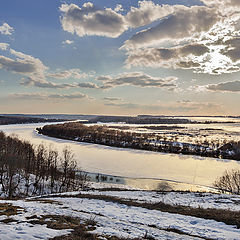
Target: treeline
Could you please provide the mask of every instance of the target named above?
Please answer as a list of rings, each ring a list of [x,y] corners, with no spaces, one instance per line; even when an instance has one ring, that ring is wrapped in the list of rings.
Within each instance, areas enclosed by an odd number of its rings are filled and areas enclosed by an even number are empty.
[[[118,116],[99,116],[95,118],[89,120],[88,123],[94,123],[101,122],[105,123],[110,122],[124,122],[128,124],[183,124],[192,123],[190,120],[181,118],[175,118],[157,117],[136,117]]]
[[[43,144],[35,146],[28,142],[21,140],[15,136],[7,136],[2,132],[0,132],[0,190],[1,196],[10,197],[8,198],[47,194],[48,193],[53,193],[78,190],[86,185],[87,176],[77,171],[77,165],[72,152],[69,148],[65,147],[61,154],[50,146],[48,147]]]
[[[100,122],[104,123],[117,122],[123,122],[129,124],[211,124],[230,123],[236,123],[233,121],[199,121],[193,120],[195,121],[186,118],[166,117],[157,117],[141,115],[136,117],[126,116],[99,116],[88,120],[88,123],[96,123]]]
[[[200,141],[196,144],[187,143],[183,143],[175,141],[168,141],[166,137],[155,133],[141,133],[122,131],[118,129],[111,129],[106,126],[97,126],[99,125],[87,126],[77,122],[73,123],[68,123],[51,125],[47,125],[42,128],[37,129],[39,133],[53,137],[66,139],[84,142],[93,143],[117,147],[138,149],[170,153],[198,155],[206,157],[222,158],[240,160],[240,142],[226,142],[222,143],[215,141],[210,142],[205,139],[204,141]]]
[[[67,120],[57,119],[53,119],[39,118],[29,117],[7,116],[0,116],[0,125],[17,124],[32,123],[49,122],[56,122],[65,121]]]

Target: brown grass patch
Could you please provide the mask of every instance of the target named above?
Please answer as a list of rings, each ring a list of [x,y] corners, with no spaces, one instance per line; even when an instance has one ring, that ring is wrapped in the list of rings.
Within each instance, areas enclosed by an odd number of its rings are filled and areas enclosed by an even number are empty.
[[[36,198],[32,199],[27,199],[24,201],[31,202],[36,202],[50,204],[63,205],[63,204],[57,201],[53,200],[45,199],[41,199]]]
[[[7,218],[0,221],[2,223],[9,224],[7,223],[18,222],[12,218]]]
[[[48,228],[59,230],[66,229],[73,229],[78,226],[79,226],[80,222],[81,221],[77,218],[72,217],[68,216],[56,215],[43,215],[39,217],[38,217],[35,215],[25,218],[29,220],[30,220],[29,223],[34,224],[38,224],[42,225],[46,224]]]
[[[0,215],[4,215],[8,216],[20,214],[19,213],[20,210],[21,212],[25,210],[23,208],[16,206],[11,205],[13,204],[5,203],[1,203],[0,206]]]

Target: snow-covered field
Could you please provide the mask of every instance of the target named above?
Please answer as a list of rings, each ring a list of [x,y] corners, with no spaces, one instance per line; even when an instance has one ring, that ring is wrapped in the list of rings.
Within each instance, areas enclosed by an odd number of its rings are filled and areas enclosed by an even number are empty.
[[[104,191],[103,189],[95,189],[95,190],[45,196],[25,199],[23,200],[0,200],[0,209],[2,205],[9,204],[19,207],[17,212],[9,216],[2,210],[0,210],[0,239],[22,239],[26,240],[39,239],[49,239],[55,236],[65,235],[70,233],[71,229],[58,230],[47,227],[47,224],[40,224],[36,221],[43,216],[51,215],[68,216],[74,218],[79,218],[79,221],[83,223],[92,220],[95,224],[91,232],[97,234],[98,239],[106,239],[111,236],[115,236],[119,238],[156,239],[240,239],[240,230],[235,226],[218,221],[173,213],[166,211],[153,210],[144,207],[144,203],[161,203],[169,204],[173,206],[185,206],[205,209],[209,208],[216,209],[225,209],[233,211],[240,211],[240,196],[225,195],[206,193],[185,193],[176,192],[162,193],[134,190],[133,191],[125,190]],[[131,206],[123,202],[111,201],[108,197],[112,197],[122,200],[130,200],[133,202],[143,204],[140,206]],[[5,219],[10,219],[8,224]]]
[[[123,199],[136,201],[140,203],[158,203],[160,202],[172,205],[172,206],[176,205],[187,206],[195,208],[202,208],[206,209],[209,208],[218,209],[222,209],[236,211],[240,211],[240,195],[215,194],[209,193],[173,192],[166,192],[166,193],[151,191],[100,191],[96,190],[88,192],[88,194],[109,196],[116,197]],[[83,191],[79,193],[84,193]]]

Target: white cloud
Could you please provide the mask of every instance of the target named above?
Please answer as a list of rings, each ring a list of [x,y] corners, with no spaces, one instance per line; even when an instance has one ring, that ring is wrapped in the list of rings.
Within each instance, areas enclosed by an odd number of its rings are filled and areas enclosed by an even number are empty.
[[[114,9],[115,12],[120,12],[124,11],[124,10],[121,4],[117,4],[115,8]]]
[[[12,35],[13,31],[14,33],[14,28],[10,26],[6,23],[3,23],[0,27],[0,34],[7,35]]]
[[[109,37],[113,37],[111,38],[117,37],[127,30],[127,26],[124,17],[120,14],[110,8],[102,9],[95,8],[92,3],[85,3],[80,7],[74,4],[61,4],[60,10],[63,14],[61,20],[63,30],[71,33],[75,33],[80,36],[91,35],[104,36]]]
[[[0,50],[5,51],[9,48],[9,44],[7,43],[0,43]]]
[[[0,56],[0,68],[15,73],[31,77],[33,80],[41,82],[45,81],[45,72],[48,68],[37,58],[35,58],[29,55],[14,50],[10,48],[9,49],[9,45],[2,45],[2,46],[1,50],[8,51],[8,52],[12,57],[12,58],[1,55]]]
[[[70,40],[66,40],[61,43],[64,44],[70,45],[74,43],[74,41]]]
[[[131,7],[130,11],[126,15],[120,14],[123,10],[121,5],[119,3],[114,9],[108,8],[102,9],[98,8],[91,3],[84,3],[81,7],[77,5],[73,4],[62,4],[60,8],[62,15],[61,21],[63,30],[71,33],[75,33],[80,36],[91,35],[103,36],[108,37],[115,38],[120,36],[124,32],[130,28],[134,28],[147,25],[170,14],[174,12],[175,6],[154,4],[152,1],[144,1],[138,1],[138,7]]]
[[[162,5],[156,4],[151,1],[139,1],[138,3],[138,7],[131,7],[130,11],[128,12],[126,16],[126,20],[129,26],[130,27],[134,28],[147,25],[159,19],[161,19],[173,13],[175,8],[177,8],[175,6],[167,5]]]

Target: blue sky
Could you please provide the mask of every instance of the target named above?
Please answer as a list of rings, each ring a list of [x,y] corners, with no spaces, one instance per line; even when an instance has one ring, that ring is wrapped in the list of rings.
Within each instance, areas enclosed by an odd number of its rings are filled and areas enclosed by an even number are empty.
[[[195,1],[182,0],[174,1],[170,0],[158,1],[67,1],[43,0],[39,1],[25,0],[13,0],[1,2],[0,20],[0,113],[67,113],[131,115],[136,114],[205,115],[240,115],[240,111],[238,106],[240,87],[239,71],[240,61],[240,16],[236,10],[240,5],[237,0]]]

